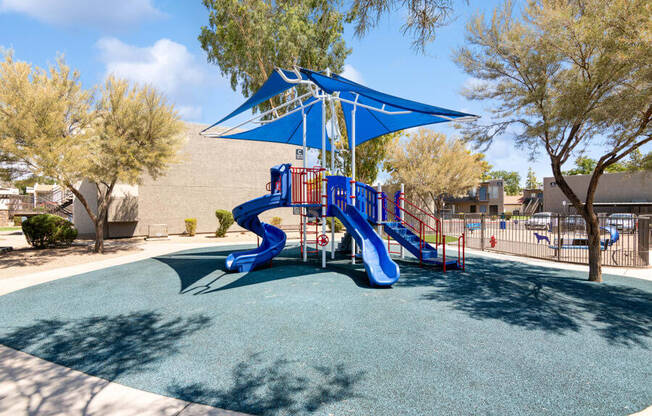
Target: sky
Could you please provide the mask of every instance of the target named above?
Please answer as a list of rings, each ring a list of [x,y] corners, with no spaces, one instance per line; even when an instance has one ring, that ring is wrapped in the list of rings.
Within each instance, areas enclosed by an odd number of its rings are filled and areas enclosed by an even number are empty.
[[[221,74],[218,66],[208,63],[197,39],[201,26],[207,24],[208,12],[200,0],[0,0],[0,48],[13,50],[15,58],[42,67],[54,63],[58,54],[63,54],[68,65],[80,72],[83,85],[89,88],[103,81],[107,75],[113,74],[141,83],[150,83],[166,94],[184,120],[211,124],[237,107],[245,99],[240,93],[232,90],[229,81]],[[356,38],[350,25],[345,28],[344,38],[353,52],[347,59],[343,75],[381,91],[429,104],[484,116],[488,114],[486,105],[466,100],[461,93],[464,85],[474,81],[453,62],[452,51],[464,42],[464,24],[475,13],[482,11],[490,12],[499,2],[495,0],[480,2],[457,2],[455,19],[451,24],[438,30],[436,39],[422,55],[411,48],[409,35],[404,37],[400,30],[405,14],[400,10],[387,16],[364,38]],[[547,155],[540,154],[531,159],[529,149],[515,149],[511,136],[505,135],[497,138],[485,154],[495,170],[518,170],[524,182],[529,166],[534,169],[539,179],[552,175]],[[458,134],[450,124],[443,123],[432,126],[433,130],[452,135]]]

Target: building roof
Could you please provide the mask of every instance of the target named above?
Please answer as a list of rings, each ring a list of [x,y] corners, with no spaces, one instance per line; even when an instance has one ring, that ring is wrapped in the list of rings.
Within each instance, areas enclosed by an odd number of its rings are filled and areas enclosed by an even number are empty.
[[[523,195],[504,195],[503,205],[521,205],[523,201]]]

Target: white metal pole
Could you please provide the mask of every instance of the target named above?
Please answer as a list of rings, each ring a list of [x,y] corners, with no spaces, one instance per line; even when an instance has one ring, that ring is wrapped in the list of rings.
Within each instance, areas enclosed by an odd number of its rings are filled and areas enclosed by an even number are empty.
[[[355,150],[356,146],[355,142],[356,138],[356,108],[358,96],[356,98],[352,111],[352,118],[351,141],[351,169],[352,173],[351,182],[351,202],[354,207],[356,206],[356,184],[355,180],[356,176],[355,159]],[[352,264],[355,264],[356,258],[356,243],[354,238],[352,237],[351,245],[352,249],[351,250]]]
[[[303,148],[303,156],[302,165],[304,169],[304,174],[303,178],[302,191],[303,195],[307,195],[307,185],[305,181],[305,176],[306,160],[307,156],[306,151],[306,140],[307,136],[306,125],[306,114],[304,110],[302,110],[302,118]],[[307,240],[306,236],[307,226],[307,209],[305,206],[301,208],[303,214],[302,218],[303,236],[302,242],[303,246],[303,261],[307,263]]]
[[[404,184],[400,184],[400,216],[401,224],[405,223],[404,222]],[[403,260],[404,256],[404,249],[402,245],[401,244],[400,251],[400,256]]]
[[[321,212],[322,216],[322,235],[326,236],[326,210],[327,208],[326,181],[326,112],[325,97],[324,97],[321,104],[322,108],[322,158],[321,165],[324,170],[322,171],[321,198],[322,208]],[[326,255],[327,245],[322,245],[322,268],[326,268]]]

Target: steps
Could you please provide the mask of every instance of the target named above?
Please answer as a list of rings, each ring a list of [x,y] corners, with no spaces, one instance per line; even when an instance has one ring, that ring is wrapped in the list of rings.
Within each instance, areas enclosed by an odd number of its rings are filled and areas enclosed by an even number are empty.
[[[424,263],[442,266],[444,262],[438,257],[438,251],[428,243],[423,241],[414,233],[399,222],[387,222],[383,224],[384,232],[400,244],[419,260]],[[456,259],[446,260],[446,268],[458,268],[458,262]]]

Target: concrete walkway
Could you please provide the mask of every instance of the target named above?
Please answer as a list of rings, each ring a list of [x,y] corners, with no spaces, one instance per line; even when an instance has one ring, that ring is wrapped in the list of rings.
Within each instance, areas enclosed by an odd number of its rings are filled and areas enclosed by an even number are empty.
[[[95,377],[40,359],[29,354],[0,345],[0,416],[31,415],[162,415],[186,416],[205,415],[225,416],[242,414],[154,394]],[[206,247],[206,243],[196,244],[158,244],[144,244],[144,250],[135,254],[11,278],[3,280],[0,289],[0,296],[30,286],[112,266],[133,262],[174,252],[199,247]],[[573,270],[589,270],[584,266],[552,262],[467,249],[469,252],[481,256],[516,261],[537,266]],[[604,273],[652,280],[652,269],[603,268]],[[652,414],[652,406],[638,414]],[[232,243],[216,243],[211,246],[232,245]]]

